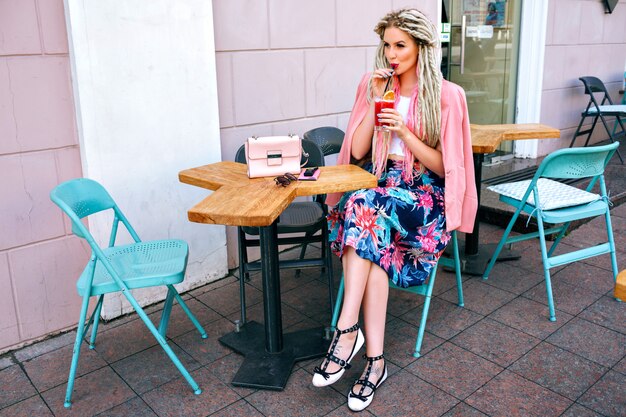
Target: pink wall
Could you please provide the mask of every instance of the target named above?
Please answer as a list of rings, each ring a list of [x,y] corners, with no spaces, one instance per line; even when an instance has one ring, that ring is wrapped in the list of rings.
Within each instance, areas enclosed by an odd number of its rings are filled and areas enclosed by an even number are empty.
[[[290,133],[301,134],[312,128],[323,126],[334,126],[345,130],[358,82],[362,74],[372,68],[374,52],[379,40],[373,29],[380,18],[389,11],[407,6],[418,8],[436,20],[439,0],[329,0],[307,1],[279,0],[214,0],[213,4],[221,133],[222,154],[223,160],[232,160],[237,150],[248,136],[255,135],[282,135]],[[235,228],[228,228],[229,268],[237,265]]]
[[[2,0],[0,4],[0,115],[0,192],[4,199],[0,205],[0,336],[0,351],[75,325],[81,303],[75,291],[75,280],[89,255],[77,238],[70,237],[70,230],[61,212],[49,199],[49,192],[57,184],[67,179],[82,176],[74,113],[66,32],[62,0]]]
[[[613,99],[619,101],[618,90],[622,87],[624,67],[626,60],[626,0],[621,0],[612,14],[606,14],[602,0],[550,0],[549,6],[544,71],[541,122],[561,129],[561,140],[539,140],[538,155],[544,155],[569,144],[580,120],[580,113],[585,107],[588,100],[581,83],[578,78],[582,76],[595,76],[603,80]],[[597,126],[594,132],[594,140],[602,140],[608,138],[601,126]],[[584,144],[584,137],[579,137],[577,144]],[[522,68],[519,76],[523,76]]]

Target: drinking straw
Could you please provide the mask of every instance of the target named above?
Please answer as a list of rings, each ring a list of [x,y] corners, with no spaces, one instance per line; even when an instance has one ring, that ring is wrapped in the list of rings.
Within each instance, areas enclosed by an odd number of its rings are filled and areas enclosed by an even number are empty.
[[[391,63],[393,64],[390,64],[392,70],[392,74],[388,79],[383,92],[384,93],[387,91],[388,87],[396,68],[397,68],[398,64],[394,63]]]

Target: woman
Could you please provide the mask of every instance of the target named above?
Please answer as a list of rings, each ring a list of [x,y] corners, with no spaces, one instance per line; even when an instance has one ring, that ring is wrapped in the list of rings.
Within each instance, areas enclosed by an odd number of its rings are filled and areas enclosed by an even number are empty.
[[[460,87],[443,80],[439,69],[440,54],[437,30],[424,14],[414,9],[404,9],[385,15],[374,29],[381,39],[376,56],[374,71],[361,80],[338,162],[343,165],[354,159],[379,178],[378,187],[329,197],[327,201],[331,205],[339,202],[329,215],[331,247],[342,259],[345,289],[344,300],[335,335],[325,359],[315,370],[313,381],[314,386],[329,386],[341,377],[351,361],[365,342],[367,364],[361,378],[357,380],[348,395],[348,407],[354,411],[364,410],[371,402],[375,391],[387,378],[387,368],[383,353],[383,348],[388,291],[388,279],[403,287],[423,284],[450,239],[450,230],[471,232],[477,207],[467,109],[464,93]],[[382,96],[389,77],[396,98],[395,109],[384,109],[375,115],[374,97]],[[375,117],[388,126],[386,132],[374,132]],[[365,330],[365,337],[358,326],[358,318],[362,305]]]

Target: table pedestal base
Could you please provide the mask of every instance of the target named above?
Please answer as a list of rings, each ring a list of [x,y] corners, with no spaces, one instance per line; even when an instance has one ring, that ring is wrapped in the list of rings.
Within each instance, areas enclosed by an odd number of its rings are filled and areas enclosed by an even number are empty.
[[[464,245],[460,245],[461,268],[463,273],[476,276],[482,276],[491,257],[497,246],[497,243],[492,243],[490,244],[482,244],[479,246],[477,254],[469,255],[465,253]],[[500,253],[496,262],[520,259],[521,257],[518,252],[508,249],[505,246]]]
[[[322,327],[283,334],[283,350],[277,353],[271,353],[267,352],[264,345],[265,335],[264,325],[251,321],[242,326],[240,332],[233,332],[225,335],[218,340],[223,344],[246,357],[232,381],[233,386],[253,388],[258,389],[283,390],[291,373],[294,362],[323,356],[328,348],[328,341],[324,339],[324,328]]]

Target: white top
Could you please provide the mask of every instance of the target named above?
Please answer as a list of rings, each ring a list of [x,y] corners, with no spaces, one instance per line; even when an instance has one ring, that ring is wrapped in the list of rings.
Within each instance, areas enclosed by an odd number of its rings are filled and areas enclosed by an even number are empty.
[[[389,150],[389,154],[393,154],[401,156],[405,155],[404,154],[404,148],[403,141],[399,138],[395,132],[393,132],[392,136]],[[410,102],[410,97],[400,96],[399,100],[397,104],[396,109],[402,117],[405,125],[407,124],[408,117],[408,113]]]

